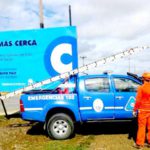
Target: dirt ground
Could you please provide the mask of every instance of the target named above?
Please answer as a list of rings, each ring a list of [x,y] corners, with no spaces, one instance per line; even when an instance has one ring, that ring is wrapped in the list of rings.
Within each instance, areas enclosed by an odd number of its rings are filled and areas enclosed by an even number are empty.
[[[133,146],[136,134],[136,127],[130,122],[112,123],[108,122],[104,123],[92,123],[80,125],[76,125],[75,130],[75,135],[71,139],[65,140],[52,140],[48,137],[43,129],[43,125],[38,123],[31,123],[27,121],[23,121],[18,114],[16,115],[12,115],[9,120],[4,117],[0,117],[0,150],[55,150],[134,150]],[[144,150],[149,150],[145,146]]]

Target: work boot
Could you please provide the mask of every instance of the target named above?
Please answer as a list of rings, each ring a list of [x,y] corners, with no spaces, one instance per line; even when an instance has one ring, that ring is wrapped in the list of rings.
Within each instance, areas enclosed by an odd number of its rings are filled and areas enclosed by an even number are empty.
[[[137,144],[136,143],[133,147],[137,149],[142,150],[143,148],[143,146]]]
[[[147,147],[150,148],[150,143],[149,144],[148,142]]]
[[[144,146],[150,148],[150,143],[145,143]]]

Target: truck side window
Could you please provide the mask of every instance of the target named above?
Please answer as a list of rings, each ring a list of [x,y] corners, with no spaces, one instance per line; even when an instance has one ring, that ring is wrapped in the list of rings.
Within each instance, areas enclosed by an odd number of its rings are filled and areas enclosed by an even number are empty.
[[[137,90],[137,88],[140,84],[130,79],[124,78],[114,78],[115,88],[117,92],[136,92]]]
[[[86,79],[85,82],[85,86],[86,90],[93,92],[109,92],[110,90],[110,88],[108,78],[93,78],[89,79]]]

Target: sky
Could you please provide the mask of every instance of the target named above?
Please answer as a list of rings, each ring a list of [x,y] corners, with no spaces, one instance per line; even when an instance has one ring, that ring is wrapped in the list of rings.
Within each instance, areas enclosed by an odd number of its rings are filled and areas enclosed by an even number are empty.
[[[68,11],[69,5],[71,5],[72,17],[72,25],[77,27],[78,47],[78,54],[79,66],[90,63],[97,60],[114,54],[125,50],[131,48],[138,46],[150,46],[150,0],[56,0],[43,0],[44,24],[45,28],[54,27],[61,27],[69,25],[69,15]],[[0,31],[32,29],[39,29],[39,0],[0,0]],[[88,73],[101,73],[105,71],[109,71],[116,74],[124,74],[129,71],[133,73],[141,74],[146,71],[150,71],[150,48],[142,52],[134,54],[134,55],[121,60],[117,60],[113,63],[102,65],[95,69],[89,71]],[[80,57],[86,57],[83,63],[83,59]]]

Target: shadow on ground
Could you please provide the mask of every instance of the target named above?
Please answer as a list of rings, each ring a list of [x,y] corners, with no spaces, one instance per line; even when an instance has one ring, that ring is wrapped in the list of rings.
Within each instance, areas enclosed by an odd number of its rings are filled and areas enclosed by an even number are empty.
[[[77,124],[75,129],[75,133],[82,135],[93,135],[110,134],[128,134],[128,138],[131,139],[133,138],[134,142],[136,138],[137,128],[137,121],[135,118],[133,121],[129,122],[109,122],[93,123],[85,123],[81,125],[79,125]]]
[[[15,112],[15,113],[5,115],[3,116],[7,119],[16,118],[21,118],[20,112]]]
[[[33,123],[33,124],[29,130],[28,129],[27,134],[32,135],[47,135],[45,130],[44,129],[44,124],[42,123]]]
[[[33,122],[25,121],[24,122],[21,118],[21,116],[19,112],[17,112],[13,114],[9,114],[8,116],[5,116],[5,120],[12,122],[11,121],[11,119],[20,119],[20,121],[16,120],[16,122],[14,123],[9,123],[9,125],[7,127],[13,128],[18,127],[23,127],[32,126],[33,124]]]
[[[128,134],[128,138],[131,139],[133,139],[135,142],[137,130],[137,122],[136,117],[133,121],[129,122],[108,122],[90,123],[83,123],[82,125],[78,124],[75,125],[75,134],[84,135],[90,135],[113,134]],[[18,123],[9,125],[9,127],[21,127],[30,126],[28,130],[27,129],[27,134],[32,135],[44,135],[46,136],[47,134],[43,127],[44,127],[44,124],[42,123],[31,122],[28,122],[24,123]],[[20,118],[20,114],[18,113],[14,113],[16,114],[9,115],[9,118]]]
[[[131,139],[135,140],[136,138],[137,129],[137,125],[136,120],[131,121],[133,122],[111,122],[93,123],[85,123],[81,125],[80,124],[76,124],[75,127],[75,134],[84,135],[93,135],[110,134],[128,134],[128,138]],[[43,124],[39,123],[35,123],[37,124],[33,124],[29,130],[28,129],[27,134],[34,135],[47,135],[43,128]]]

